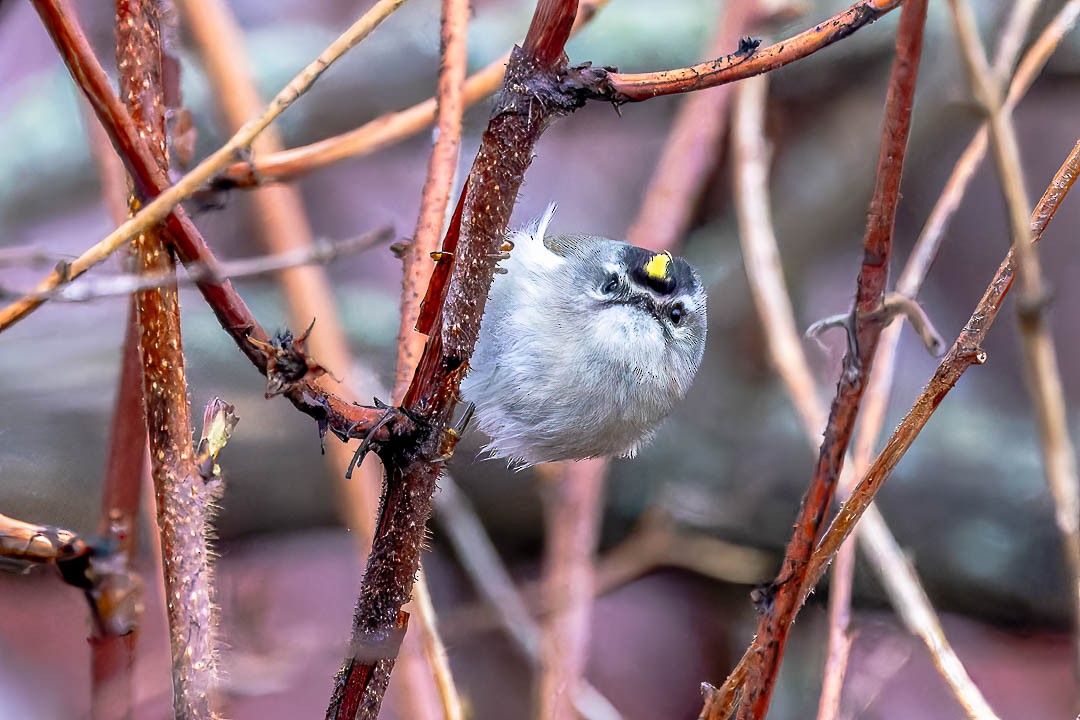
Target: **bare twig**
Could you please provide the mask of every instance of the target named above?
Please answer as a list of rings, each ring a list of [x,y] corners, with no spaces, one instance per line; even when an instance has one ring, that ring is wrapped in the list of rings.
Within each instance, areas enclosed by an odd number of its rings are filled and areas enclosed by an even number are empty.
[[[986,362],[986,353],[981,347],[1013,281],[1015,269],[1011,250],[1002,263],[966,325],[929,382],[846,501],[842,511],[836,516],[814,551],[801,593],[801,603],[821,579],[838,550],[870,508],[876,494],[949,392],[969,368]],[[1080,173],[1080,142],[1078,142],[1054,177],[1031,216],[1032,243],[1038,241]],[[706,706],[710,709],[709,720],[727,719],[737,700],[738,690],[746,677],[756,646],[752,642],[721,688],[708,691]]]
[[[1008,19],[1000,34],[996,56],[993,61],[992,71],[997,80],[1003,84],[1007,83],[1012,73],[1012,69],[1025,40],[1034,15],[1042,0],[1015,0]]]
[[[330,45],[283,88],[259,116],[249,121],[222,146],[169,188],[163,190],[130,219],[62,269],[53,272],[39,283],[33,294],[0,310],[0,331],[26,316],[44,302],[41,295],[77,277],[112,254],[116,249],[139,233],[165,220],[179,203],[200,189],[206,182],[248,148],[254,139],[278,116],[310,88],[326,69],[362,40],[406,0],[379,0],[372,8]],[[35,6],[43,16],[69,14],[64,0],[35,0]],[[60,27],[59,23],[45,19],[50,31]],[[100,115],[103,108],[94,107]]]
[[[990,143],[1007,207],[1019,285],[1018,312],[1027,381],[1035,410],[1046,478],[1055,507],[1055,519],[1061,536],[1073,597],[1073,618],[1076,647],[1074,651],[1074,672],[1080,673],[1080,486],[1075,449],[1070,438],[1065,397],[1053,340],[1046,318],[1047,289],[1036,248],[1030,241],[1031,232],[1026,215],[1027,199],[1017,139],[1010,111],[1003,106],[999,84],[988,64],[967,3],[960,0],[950,0],[956,32],[975,93],[989,114]]]
[[[310,144],[235,163],[221,173],[214,181],[214,186],[221,189],[251,187],[271,182],[284,182],[345,159],[365,156],[392,145],[418,133],[436,121],[437,99],[433,97],[403,110],[382,115],[348,132]],[[463,108],[467,109],[487,98],[500,86],[510,54],[506,53],[465,80],[462,96]],[[581,2],[572,32],[576,32],[594,17],[610,0],[586,0]]]
[[[0,514],[0,556],[7,562],[33,564],[52,564],[69,556],[86,554],[88,548],[85,542],[75,533],[69,530],[48,526],[40,526]]]
[[[876,184],[868,220],[851,329],[852,343],[846,358],[818,459],[779,577],[767,591],[739,714],[740,720],[764,719],[775,683],[791,623],[802,601],[801,589],[811,555],[827,513],[838,480],[883,322],[879,315],[885,293],[894,219],[909,128],[911,107],[922,42],[926,2],[910,0],[903,6],[897,37],[897,50],[886,105]]]

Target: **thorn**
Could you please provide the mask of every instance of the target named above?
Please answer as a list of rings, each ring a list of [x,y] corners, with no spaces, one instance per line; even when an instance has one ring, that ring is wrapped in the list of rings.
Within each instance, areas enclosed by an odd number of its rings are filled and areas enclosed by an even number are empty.
[[[922,307],[915,300],[897,292],[891,292],[885,296],[881,311],[886,325],[898,315],[902,315],[906,317],[930,354],[937,358],[944,352],[945,342],[932,323]]]

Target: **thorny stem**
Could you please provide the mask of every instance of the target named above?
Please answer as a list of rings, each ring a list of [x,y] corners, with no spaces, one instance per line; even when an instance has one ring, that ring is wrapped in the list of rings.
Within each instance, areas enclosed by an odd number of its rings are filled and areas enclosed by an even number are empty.
[[[188,720],[212,719],[211,696],[216,680],[215,626],[207,540],[211,507],[219,488],[207,484],[196,468],[180,329],[179,302],[175,285],[137,292],[135,296],[152,475],[156,497],[157,518],[161,541],[172,663],[174,716]],[[116,0],[116,35],[120,90],[135,123],[150,143],[157,164],[163,172],[168,169],[162,75],[162,44],[157,7],[152,0]],[[158,273],[172,270],[175,265],[158,228],[142,231],[133,241],[140,270]],[[138,208],[138,198],[132,197],[132,209]]]
[[[876,185],[870,207],[851,329],[854,339],[844,363],[817,464],[779,574],[767,593],[738,717],[742,720],[765,718],[792,622],[802,601],[801,589],[806,575],[808,563],[830,505],[845,456],[882,325],[875,315],[884,299],[892,242],[893,226],[908,135],[926,11],[926,0],[908,0],[902,9],[897,37],[897,49],[886,105]]]
[[[578,108],[583,100],[562,88],[557,74],[565,60],[562,51],[578,4],[572,0],[541,0],[525,46],[512,55],[500,100],[489,123],[443,247],[444,259],[454,258],[449,273],[440,273],[438,264],[427,296],[433,302],[428,323],[422,310],[419,329],[430,336],[404,400],[405,410],[430,426],[430,431],[416,440],[377,447],[387,472],[382,511],[358,602],[351,645],[354,654],[344,660],[326,717],[330,718],[372,717],[381,702],[383,679],[390,674],[402,625],[400,609],[411,593],[435,483],[441,470],[439,459],[451,453],[456,437],[446,432],[459,387],[478,335],[483,311],[516,194],[532,158],[532,148],[550,120]],[[449,278],[445,291],[437,286]]]
[[[1017,305],[1026,377],[1036,416],[1047,484],[1055,506],[1055,518],[1061,538],[1072,592],[1074,633],[1080,633],[1080,485],[1075,448],[1070,437],[1065,396],[1054,343],[1046,317],[1047,287],[1042,271],[1037,248],[1031,243],[1026,211],[1028,204],[1017,138],[1011,113],[1002,103],[999,82],[988,64],[967,3],[960,0],[950,0],[956,31],[975,93],[989,114],[990,143],[1007,207],[1020,287]],[[1080,634],[1074,640],[1074,673],[1080,673],[1080,638]]]

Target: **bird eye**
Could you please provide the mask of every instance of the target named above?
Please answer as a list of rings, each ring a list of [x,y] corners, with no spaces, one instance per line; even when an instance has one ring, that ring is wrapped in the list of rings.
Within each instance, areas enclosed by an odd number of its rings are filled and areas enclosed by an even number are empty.
[[[610,274],[602,288],[602,292],[609,295],[615,293],[619,286],[619,277],[615,274]]]
[[[685,315],[685,308],[680,302],[671,307],[669,311],[669,317],[674,325],[679,325]]]

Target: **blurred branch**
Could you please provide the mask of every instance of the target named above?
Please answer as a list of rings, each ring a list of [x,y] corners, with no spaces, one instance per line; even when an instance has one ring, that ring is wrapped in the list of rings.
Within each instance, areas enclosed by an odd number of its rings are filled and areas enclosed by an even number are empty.
[[[640,101],[663,95],[689,92],[714,87],[770,71],[801,59],[850,35],[901,4],[901,0],[861,0],[846,10],[793,37],[787,38],[764,48],[758,48],[757,42],[748,40],[740,43],[732,54],[686,68],[657,72],[634,74],[607,72],[590,89],[590,97],[620,103]]]
[[[131,176],[137,193],[143,198],[169,191],[169,178],[157,164],[147,143],[140,134],[130,115],[111,87],[109,79],[96,56],[67,0],[34,0],[35,5],[79,88],[87,97]],[[305,376],[291,379],[284,393],[296,407],[317,420],[321,430],[329,430],[342,439],[365,436],[381,421],[385,421],[386,410],[360,407],[323,389]],[[203,281],[197,284],[204,298],[216,315],[222,327],[259,371],[265,374],[276,356],[267,351],[271,339],[255,319],[230,282]],[[177,207],[165,219],[171,245],[183,262],[215,266],[217,261],[203,238],[182,208]],[[411,426],[411,419],[396,414],[393,421],[382,425],[376,433],[388,436],[392,425]]]
[[[1046,478],[1055,507],[1055,518],[1061,537],[1073,596],[1074,650],[1074,673],[1080,673],[1080,478],[1077,471],[1076,452],[1069,433],[1065,396],[1053,339],[1046,318],[1048,291],[1042,272],[1037,248],[1030,242],[1031,232],[1026,211],[1028,203],[1016,134],[1010,110],[1002,104],[1000,84],[989,65],[966,1],[950,0],[956,33],[975,94],[988,112],[990,142],[1008,212],[1019,287],[1017,304],[1027,382],[1035,410]]]
[[[984,363],[988,357],[981,346],[1013,281],[1015,270],[1012,251],[1010,250],[961,333],[912,407],[889,438],[885,446],[845,502],[843,511],[836,516],[814,551],[805,581],[800,589],[800,603],[804,601],[823,576],[831,560],[870,507],[876,494],[949,392],[971,366]],[[1031,216],[1032,242],[1037,242],[1072,186],[1080,169],[1080,142],[1078,142],[1054,177]],[[706,705],[712,714],[701,716],[710,720],[727,719],[737,699],[739,688],[746,676],[757,644],[752,643],[720,689],[705,687]]]
[[[121,365],[111,426],[97,533],[114,547],[116,560],[129,570],[136,556],[138,530],[144,483],[149,486],[149,465],[139,342],[138,310],[134,298],[130,296],[121,356]],[[128,607],[130,616],[122,626],[96,623],[88,639],[91,650],[91,716],[94,720],[131,719],[134,707],[133,678],[139,627],[145,609],[143,587],[134,573],[127,573],[131,602],[117,605]],[[126,173],[99,124],[88,116],[87,126],[91,149],[101,182],[103,200],[113,221],[119,225],[127,216],[128,190]],[[104,627],[106,632],[97,632],[97,627]]]
[[[376,5],[333,42],[281,90],[259,116],[249,121],[221,147],[170,187],[167,178],[156,177],[150,187],[138,174],[135,179],[141,195],[151,198],[134,216],[62,269],[55,270],[39,283],[32,294],[0,310],[0,331],[20,320],[44,302],[41,294],[69,282],[106,258],[127,241],[170,217],[170,229],[175,233],[174,224],[186,219],[176,207],[249,147],[252,142],[270,123],[308,90],[327,68],[362,40],[406,0],[379,0]],[[130,119],[109,91],[107,77],[96,77],[99,68],[84,62],[93,56],[66,0],[34,0],[34,4],[82,90],[87,91],[96,112],[105,124],[121,128],[123,133],[109,133],[126,163],[138,156],[141,164],[150,165],[136,133],[132,136]]]
[[[272,182],[286,182],[345,159],[365,156],[395,144],[422,131],[436,121],[437,101],[432,97],[403,110],[382,115],[348,132],[309,144],[234,163],[219,174],[212,182],[214,189],[248,188]],[[463,109],[471,108],[494,93],[501,85],[511,53],[506,53],[466,79],[462,91]],[[573,26],[572,35],[585,26],[610,0],[582,0]]]
[[[926,0],[909,0],[903,5],[897,35],[896,53],[886,103],[876,183],[868,217],[863,262],[859,272],[855,305],[852,314],[849,346],[811,483],[804,500],[779,576],[767,590],[760,606],[762,614],[738,715],[740,720],[765,718],[792,622],[802,602],[802,590],[810,559],[833,498],[876,347],[885,320],[879,316],[886,288],[896,207],[910,124],[910,117],[922,43],[922,34],[926,13]]]
[[[297,267],[328,264],[346,255],[363,252],[389,241],[393,236],[393,228],[386,227],[341,241],[313,240],[306,246],[274,254],[241,259],[220,261],[215,264],[193,263],[185,266],[187,277],[170,276],[166,274],[94,276],[55,289],[48,294],[50,299],[66,302],[79,303],[126,295],[137,291],[158,288],[174,282],[182,287],[207,282],[219,283],[225,280],[245,279],[274,274]],[[327,323],[320,314],[320,329],[325,330]],[[8,293],[0,287],[0,294]]]
[[[593,564],[602,512],[607,464],[606,459],[596,459],[537,466],[536,473],[541,480],[545,511],[545,540],[542,591],[545,606],[549,611],[541,618],[540,656],[536,703],[537,717],[546,720],[574,720],[576,700],[580,699],[591,629],[591,612],[595,581]]]
[[[444,474],[440,480],[440,490],[434,497],[435,513],[448,537],[465,571],[490,610],[494,611],[502,628],[534,667],[540,662],[541,632],[519,591],[501,559],[470,502],[449,474]],[[579,685],[574,701],[575,709],[587,720],[619,720],[621,716],[611,703],[592,686],[584,681]]]

